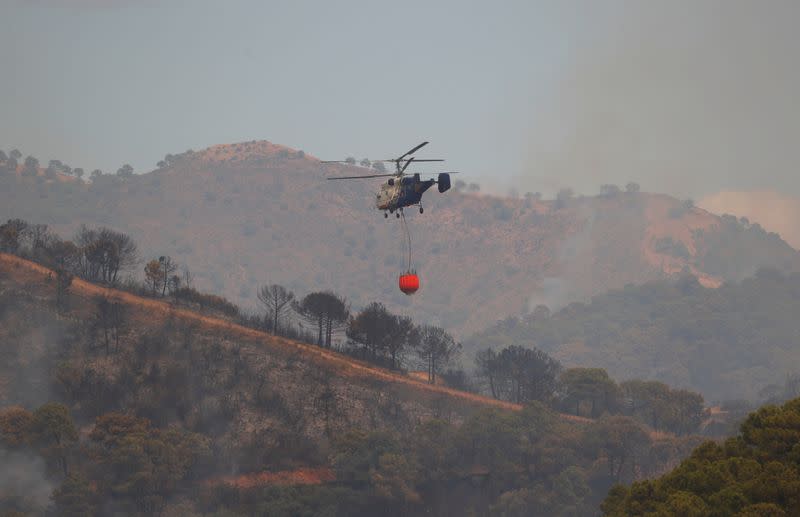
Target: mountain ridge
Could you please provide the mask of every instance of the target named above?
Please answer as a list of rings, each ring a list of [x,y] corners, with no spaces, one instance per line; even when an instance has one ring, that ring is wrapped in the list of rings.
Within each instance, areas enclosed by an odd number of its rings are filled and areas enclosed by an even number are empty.
[[[508,316],[526,313],[540,303],[553,308],[625,285],[669,277],[688,269],[708,287],[743,278],[763,266],[800,271],[800,254],[775,235],[736,220],[727,220],[665,195],[611,190],[599,196],[543,200],[536,195],[508,198],[463,191],[459,186],[441,195],[432,191],[425,196],[426,214],[408,213],[415,264],[423,284],[415,297],[406,297],[397,290],[397,277],[404,268],[402,235],[395,220],[386,221],[371,203],[380,181],[326,182],[326,176],[364,174],[366,169],[340,164],[324,165],[308,154],[265,141],[249,141],[167,156],[154,171],[126,178],[104,175],[89,184],[64,184],[15,176],[0,179],[0,218],[18,217],[49,224],[61,234],[73,233],[81,224],[110,226],[130,234],[140,244],[143,259],[167,254],[190,267],[202,289],[218,292],[246,307],[256,308],[255,289],[261,283],[281,283],[296,291],[318,288],[337,291],[358,307],[379,299],[392,310],[445,326],[459,335],[468,335]]]

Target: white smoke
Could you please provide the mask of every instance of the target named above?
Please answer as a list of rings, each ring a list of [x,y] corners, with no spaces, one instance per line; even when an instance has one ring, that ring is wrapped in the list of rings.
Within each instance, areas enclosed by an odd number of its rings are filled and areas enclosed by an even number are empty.
[[[796,172],[800,149],[795,143],[800,131],[800,103],[795,102],[800,86],[800,40],[795,36],[800,17],[800,2],[788,1],[754,2],[742,0],[712,0],[700,2],[679,0],[666,2],[607,2],[587,6],[585,17],[594,17],[584,36],[571,42],[570,61],[554,99],[537,117],[527,161],[532,171],[521,180],[522,190],[547,190],[549,185],[572,187],[583,193],[595,193],[601,183],[639,182],[645,190],[695,198],[721,190],[772,189],[800,195],[800,176]]]
[[[56,485],[46,478],[46,467],[42,458],[28,453],[10,451],[0,448],[0,498],[6,501],[13,500],[20,506],[42,513],[49,504],[51,495]]]

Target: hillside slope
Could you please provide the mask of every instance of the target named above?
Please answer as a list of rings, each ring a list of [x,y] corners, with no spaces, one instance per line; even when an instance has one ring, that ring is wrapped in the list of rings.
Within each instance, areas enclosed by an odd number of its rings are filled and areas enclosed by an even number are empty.
[[[226,340],[250,343],[257,346],[258,350],[251,350],[249,359],[254,359],[253,364],[263,362],[265,356],[276,355],[307,363],[306,367],[324,370],[348,383],[380,383],[397,390],[401,397],[418,404],[424,401],[434,405],[444,397],[453,408],[463,404],[466,414],[480,408],[493,408],[516,411],[523,409],[520,405],[421,381],[414,377],[384,369],[323,348],[248,328],[217,316],[204,314],[187,309],[176,307],[165,301],[144,298],[122,291],[104,287],[75,278],[69,290],[81,305],[83,316],[91,316],[85,312],[95,298],[101,297],[122,303],[131,311],[129,326],[157,327],[164,324],[186,326],[194,333],[210,336],[218,335]],[[47,297],[43,292],[51,290],[47,284],[52,282],[53,272],[46,267],[12,255],[0,253],[0,272],[5,278],[0,277],[0,294],[14,293],[21,286],[36,299]],[[564,419],[587,423],[586,419],[569,415],[561,415]],[[0,405],[6,402],[0,391]]]
[[[426,214],[409,213],[415,264],[423,283],[416,296],[407,298],[397,290],[397,277],[404,267],[402,236],[398,221],[385,218],[371,206],[380,181],[325,182],[327,176],[367,173],[363,168],[321,164],[312,157],[261,140],[181,154],[153,172],[126,179],[105,175],[88,185],[13,177],[0,178],[0,218],[18,217],[48,225],[67,236],[81,224],[108,225],[130,234],[140,245],[144,258],[169,254],[195,271],[199,288],[219,292],[244,306],[256,307],[255,288],[261,283],[282,283],[295,290],[331,289],[347,297],[357,307],[378,299],[392,310],[442,325],[459,334],[476,331],[510,314],[520,314],[541,303],[554,307],[610,289],[663,277],[688,269],[711,287],[752,274],[759,266],[773,266],[785,270],[800,270],[798,253],[773,234],[687,206],[668,196],[640,193],[622,193],[560,202],[505,198],[457,192],[425,194]]]
[[[56,514],[116,513],[129,515],[264,514],[284,515],[325,514],[445,515],[489,512],[489,506],[510,504],[519,495],[536,515],[592,515],[610,484],[655,475],[677,462],[697,439],[650,432],[631,418],[616,416],[595,421],[556,414],[537,403],[522,407],[425,383],[309,345],[279,338],[235,324],[223,318],[75,280],[67,297],[57,302],[52,271],[14,256],[0,254],[0,457],[22,458],[12,464],[0,463],[0,476],[24,468],[35,471],[45,495],[34,502],[20,497],[17,485],[0,492],[0,511],[44,511],[51,489]],[[58,425],[57,444],[52,443],[51,425]],[[560,491],[565,482],[575,490]]]
[[[706,442],[693,451],[691,455],[672,471],[659,478],[635,483],[631,487],[616,486],[602,505],[603,515],[612,517],[663,515],[796,516],[800,507],[800,472],[798,468],[798,441],[800,437],[800,399],[794,399],[780,406],[768,405],[750,414],[741,425],[738,435],[722,443]]]
[[[698,202],[699,206],[715,213],[721,214],[726,213],[748,218],[752,223],[758,223],[768,231],[773,231],[778,233],[791,245],[796,248],[800,248],[800,202],[800,198],[773,191],[723,191],[705,197]]]
[[[671,385],[701,392],[709,400],[758,399],[762,389],[798,372],[800,335],[796,322],[800,304],[800,275],[764,269],[742,282],[732,282],[715,289],[705,288],[691,274],[674,281],[661,281],[615,290],[593,297],[590,303],[574,303],[553,313],[540,308],[524,318],[510,318],[494,325],[468,339],[465,346],[472,351],[486,347],[501,347],[515,344],[539,347],[568,366],[604,367],[617,379],[643,378],[662,381]]]

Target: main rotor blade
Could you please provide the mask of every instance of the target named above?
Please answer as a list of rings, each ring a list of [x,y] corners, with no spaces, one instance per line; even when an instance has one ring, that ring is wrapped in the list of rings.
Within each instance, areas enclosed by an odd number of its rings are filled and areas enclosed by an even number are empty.
[[[354,176],[344,177],[339,177],[325,178],[328,180],[352,179],[364,179],[382,177],[388,177],[397,176],[397,174],[379,174],[375,175]]]
[[[412,154],[429,143],[430,142],[426,141],[422,143],[413,148],[395,160],[399,161]]]
[[[442,159],[416,159],[416,158],[413,160],[417,163],[422,162],[443,162],[446,160]],[[401,159],[388,159],[386,160],[373,160],[373,162],[395,163],[399,161],[404,161]]]
[[[414,157],[409,158],[400,170],[400,174],[402,174],[406,169],[415,159]]]

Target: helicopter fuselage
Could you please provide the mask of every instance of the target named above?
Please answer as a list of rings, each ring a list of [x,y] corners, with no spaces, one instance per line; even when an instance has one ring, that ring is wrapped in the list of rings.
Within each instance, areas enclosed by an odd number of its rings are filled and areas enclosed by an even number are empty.
[[[404,207],[410,206],[419,205],[424,192],[437,183],[436,180],[421,180],[418,174],[388,179],[382,186],[376,197],[376,208],[393,212]]]
[[[328,180],[346,180],[390,177],[381,187],[376,196],[376,208],[383,211],[386,218],[390,212],[396,212],[397,218],[401,217],[404,207],[419,205],[419,213],[425,212],[420,202],[424,192],[434,185],[438,185],[439,192],[443,193],[451,188],[450,175],[458,172],[444,172],[438,173],[437,178],[422,180],[419,173],[405,175],[404,172],[412,162],[416,163],[425,162],[442,162],[442,159],[417,159],[411,155],[429,143],[426,141],[416,146],[398,158],[387,160],[379,160],[375,163],[392,162],[396,169],[396,173],[352,176],[329,177]],[[353,158],[343,161],[324,161],[320,163],[355,163]]]

